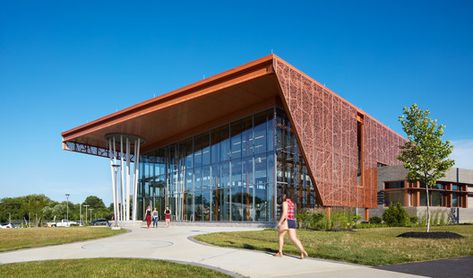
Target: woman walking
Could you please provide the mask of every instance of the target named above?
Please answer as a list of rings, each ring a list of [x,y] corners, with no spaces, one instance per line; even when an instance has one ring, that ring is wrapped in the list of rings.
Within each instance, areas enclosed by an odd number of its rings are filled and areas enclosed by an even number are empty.
[[[152,213],[153,228],[157,228],[158,227],[158,223],[159,215],[157,209],[158,208],[155,208]]]
[[[274,255],[282,258],[283,254],[284,239],[287,232],[289,233],[289,237],[294,244],[296,245],[300,252],[300,258],[302,259],[308,256],[308,255],[299,239],[297,238],[296,229],[296,224],[294,212],[294,204],[292,200],[287,196],[287,191],[285,191],[282,196],[283,203],[282,204],[282,210],[281,217],[279,221],[277,226],[278,232],[278,252]]]
[[[169,227],[171,218],[171,212],[168,207],[166,207],[165,214],[165,221],[166,227]]]
[[[150,228],[151,220],[151,206],[148,206],[146,210],[145,216],[146,224],[147,222],[147,226],[148,230]]]

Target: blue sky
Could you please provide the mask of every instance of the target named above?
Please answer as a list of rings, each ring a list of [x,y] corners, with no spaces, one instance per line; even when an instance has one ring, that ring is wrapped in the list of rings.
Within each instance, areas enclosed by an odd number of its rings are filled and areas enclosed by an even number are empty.
[[[61,132],[136,103],[180,87],[273,52],[400,133],[401,129],[397,119],[404,106],[414,103],[431,110],[432,116],[446,125],[446,138],[453,141],[457,147],[454,156],[459,166],[473,168],[473,97],[471,83],[473,79],[473,2],[469,1],[260,1],[228,1],[188,3],[180,1],[175,4],[146,1],[121,2],[114,1],[0,1],[0,93],[2,106],[0,110],[0,142],[2,157],[0,161],[0,198],[35,193],[44,193],[56,200],[64,199],[64,193],[70,193],[72,202],[81,202],[87,195],[95,194],[110,202],[110,177],[107,160],[61,150]]]

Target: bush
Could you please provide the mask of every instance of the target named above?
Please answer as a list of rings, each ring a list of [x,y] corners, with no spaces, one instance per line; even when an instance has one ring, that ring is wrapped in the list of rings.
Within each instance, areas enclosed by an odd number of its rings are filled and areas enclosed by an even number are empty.
[[[357,223],[361,221],[362,218],[361,215],[353,215],[352,217],[352,221],[353,221],[352,225],[356,225]]]
[[[395,227],[399,227],[406,226],[409,222],[409,217],[407,213],[400,203],[398,202],[395,206],[391,204],[387,210],[383,213],[383,220],[388,226]]]
[[[309,219],[309,224],[311,229],[320,230],[325,230],[327,227],[327,223],[325,215],[321,213],[311,213]]]
[[[337,207],[332,208],[331,218],[327,218],[324,210],[320,208],[308,210],[305,211],[296,215],[297,220],[300,228],[315,230],[335,231],[346,230],[350,230],[360,225],[360,220],[363,218],[359,215],[356,215],[353,208]],[[381,223],[381,219],[379,217],[379,223]]]
[[[330,229],[338,231],[339,230],[344,230],[352,228],[352,222],[349,215],[347,213],[343,212],[337,212],[332,214],[331,221],[331,225]]]
[[[308,225],[307,221],[309,214],[307,213],[298,213],[300,214],[296,214],[296,219],[300,228],[308,228],[307,225]]]
[[[409,218],[409,222],[412,224],[418,224],[419,220],[417,216],[414,216]]]
[[[319,230],[325,230],[327,227],[327,222],[325,218],[325,215],[321,213],[305,212],[306,213],[301,213],[296,215],[296,219],[298,220],[299,227],[308,229]]]
[[[375,217],[371,217],[369,220],[369,223],[372,224],[381,224],[382,222],[382,218],[377,216],[373,216]]]

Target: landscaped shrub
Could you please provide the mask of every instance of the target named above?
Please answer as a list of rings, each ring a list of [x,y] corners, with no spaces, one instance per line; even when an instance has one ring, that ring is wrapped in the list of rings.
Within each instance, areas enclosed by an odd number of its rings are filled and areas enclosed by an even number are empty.
[[[418,224],[419,220],[417,216],[412,216],[414,217],[409,217],[409,221],[410,223],[415,225]]]
[[[353,213],[353,209],[349,208],[333,208],[330,219],[325,216],[325,211],[319,208],[320,209],[308,210],[295,216],[298,221],[299,227],[308,229],[317,230],[348,230],[353,228],[357,224],[362,217]]]
[[[300,228],[308,228],[308,221],[307,221],[309,214],[307,213],[298,213],[300,214],[296,214],[296,219]]]
[[[352,222],[353,220],[352,226],[357,224],[362,219],[361,215],[353,215],[352,218]]]
[[[325,230],[326,228],[327,222],[325,218],[325,215],[321,213],[312,213],[309,218],[309,224],[311,229],[320,230]]]
[[[326,230],[327,228],[327,222],[324,214],[320,213],[313,212],[307,211],[308,212],[301,213],[296,215],[296,219],[298,220],[299,227],[308,229],[319,230]]]
[[[352,222],[349,215],[347,213],[343,212],[337,212],[332,214],[331,221],[331,225],[330,229],[336,231],[350,229],[352,228]]]
[[[383,221],[389,226],[396,226],[400,227],[401,226],[406,226],[409,222],[409,217],[407,213],[400,203],[397,203],[395,206],[391,204],[388,209],[387,208],[383,214]]]
[[[369,223],[372,224],[381,224],[382,222],[382,218],[378,216],[373,216],[375,217],[371,217],[369,220]]]

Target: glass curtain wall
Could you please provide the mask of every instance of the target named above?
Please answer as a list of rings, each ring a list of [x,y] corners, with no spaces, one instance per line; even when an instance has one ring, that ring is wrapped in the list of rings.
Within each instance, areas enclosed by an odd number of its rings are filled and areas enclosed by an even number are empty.
[[[170,207],[172,214],[172,219],[176,221],[193,221],[216,222],[221,221],[272,222],[279,213],[280,200],[276,198],[275,187],[280,193],[283,187],[287,186],[299,208],[315,206],[315,193],[293,134],[288,120],[283,110],[273,108],[249,116],[167,146],[143,155],[140,159],[140,175],[138,195],[138,215],[142,218],[148,205],[157,208],[162,220],[165,207]]]
[[[277,167],[276,171],[277,177],[277,201],[275,210],[275,214],[279,220],[281,210],[282,198],[282,193],[286,188],[289,195],[296,205],[296,213],[304,208],[314,208],[316,205],[316,199],[314,185],[309,175],[305,164],[305,160],[302,155],[299,148],[296,136],[293,132],[291,123],[283,109],[276,109],[276,141]]]

